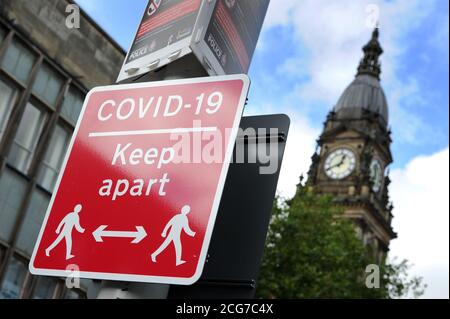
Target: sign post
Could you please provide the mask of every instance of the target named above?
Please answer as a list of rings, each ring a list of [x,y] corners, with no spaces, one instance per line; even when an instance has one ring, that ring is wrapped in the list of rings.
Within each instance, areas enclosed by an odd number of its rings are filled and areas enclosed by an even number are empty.
[[[82,278],[120,281],[188,285],[195,283],[201,276],[239,126],[249,87],[247,76],[234,75],[221,77],[144,83],[96,88],[88,94],[67,155],[34,250],[30,264],[30,273],[48,276],[67,276],[66,267],[76,265]]]
[[[181,59],[190,59],[195,58],[209,75],[244,74],[248,72],[268,7],[270,0],[151,0],[148,4],[144,13],[133,42],[118,77],[117,82],[123,82],[129,79],[136,79],[140,76],[145,75]]]

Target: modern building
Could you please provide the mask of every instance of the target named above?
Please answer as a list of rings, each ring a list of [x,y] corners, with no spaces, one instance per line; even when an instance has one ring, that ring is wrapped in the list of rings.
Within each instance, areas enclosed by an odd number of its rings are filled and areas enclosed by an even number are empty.
[[[359,234],[364,243],[371,246],[379,261],[382,261],[388,251],[390,241],[397,237],[391,226],[393,207],[389,199],[388,188],[390,181],[387,171],[388,166],[393,162],[390,146],[392,142],[390,130],[388,124],[389,118],[387,98],[380,84],[381,65],[379,59],[383,51],[379,42],[379,30],[375,29],[368,44],[363,47],[364,56],[359,65],[356,77],[343,93],[335,107],[329,114],[324,125],[324,129],[318,141],[318,152],[313,155],[307,183],[316,193],[333,195],[336,203],[344,208],[346,216],[354,220]]]
[[[85,95],[91,87],[114,83],[125,56],[124,50],[81,10],[80,15],[80,28],[71,28],[66,19],[73,12],[67,8],[74,3],[68,0],[1,0],[0,5],[0,298],[81,298],[87,293],[84,289],[67,289],[62,279],[32,276],[28,271],[28,262],[48,205],[69,142],[80,112]]]

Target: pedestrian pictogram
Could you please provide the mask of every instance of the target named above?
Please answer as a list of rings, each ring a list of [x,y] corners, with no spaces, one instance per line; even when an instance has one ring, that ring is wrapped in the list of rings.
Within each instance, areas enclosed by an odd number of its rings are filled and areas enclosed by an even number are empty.
[[[74,211],[69,213],[64,218],[60,223],[55,231],[58,236],[55,240],[45,251],[46,256],[49,257],[51,251],[65,239],[66,251],[66,260],[72,259],[75,255],[72,255],[72,232],[75,230],[80,233],[84,233],[85,229],[81,227],[79,214],[82,209],[82,204],[75,205]]]
[[[168,223],[165,227],[161,235],[165,240],[163,243],[151,256],[152,261],[156,263],[156,257],[161,253],[172,243],[173,243],[175,249],[176,257],[176,265],[178,266],[183,264],[186,262],[181,259],[182,255],[182,250],[181,235],[182,231],[187,232],[185,233],[191,237],[194,237],[196,233],[190,229],[187,215],[190,213],[190,207],[187,205],[182,208],[181,213],[173,217]]]

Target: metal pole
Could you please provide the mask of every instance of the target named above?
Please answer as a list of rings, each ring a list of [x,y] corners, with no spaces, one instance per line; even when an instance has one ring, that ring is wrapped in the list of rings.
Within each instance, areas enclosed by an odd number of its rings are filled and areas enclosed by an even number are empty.
[[[157,284],[132,283],[128,282],[103,281],[101,285],[100,290],[98,294],[97,299],[167,299],[169,291],[170,285]]]

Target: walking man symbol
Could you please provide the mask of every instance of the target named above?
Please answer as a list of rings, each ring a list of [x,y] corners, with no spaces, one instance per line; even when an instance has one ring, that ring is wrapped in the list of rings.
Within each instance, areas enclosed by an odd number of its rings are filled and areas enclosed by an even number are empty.
[[[190,206],[186,205],[182,209],[181,213],[174,216],[167,224],[164,229],[162,233],[162,237],[166,239],[161,245],[151,256],[152,262],[156,263],[157,256],[161,253],[173,242],[175,247],[176,259],[176,266],[182,265],[186,262],[181,259],[182,255],[181,232],[183,231],[192,238],[197,234],[190,229],[187,215],[189,214],[191,209]]]
[[[59,236],[56,239],[45,251],[46,256],[49,257],[52,250],[64,239],[66,243],[66,260],[68,260],[75,257],[75,256],[71,254],[72,246],[72,232],[74,228],[80,233],[84,233],[85,229],[80,226],[79,218],[79,214],[82,209],[82,205],[78,203],[75,207],[73,212],[71,212],[65,216],[57,227],[56,232]]]

